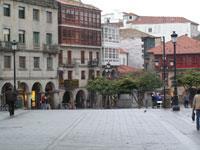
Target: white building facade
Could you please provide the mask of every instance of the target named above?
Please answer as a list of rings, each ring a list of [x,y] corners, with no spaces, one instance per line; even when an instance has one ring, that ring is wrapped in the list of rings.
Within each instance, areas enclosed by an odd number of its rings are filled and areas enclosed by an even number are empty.
[[[38,109],[40,108],[40,104],[41,96],[44,95],[49,96],[49,102],[52,108],[57,108],[59,103],[58,93],[57,66],[58,68],[58,23],[57,16],[58,12],[54,0],[46,1],[42,2],[39,0],[32,1],[12,0],[4,0],[0,2],[0,91],[1,89],[0,105],[4,105],[6,103],[5,96],[5,92],[9,87],[13,88],[14,84],[13,77],[14,71],[13,64],[16,63],[16,79],[18,94],[18,99],[16,103],[21,107],[29,109],[31,108]],[[16,58],[15,63],[13,59],[12,43],[15,40],[17,43]]]
[[[122,65],[127,66],[128,64],[128,51],[124,49],[120,49],[119,60],[120,58],[120,65]]]
[[[119,50],[120,47],[119,46],[120,39],[119,38],[119,28],[112,25],[112,24],[107,23],[102,25],[102,47],[101,62],[104,67],[108,62],[109,62],[111,66],[118,66],[120,65],[119,54],[120,51]]]
[[[102,19],[106,20],[107,18],[111,18],[110,22],[112,23],[116,23],[117,19],[119,24],[120,23],[121,28],[131,28],[136,29],[149,34],[153,36],[160,37],[165,36],[166,41],[168,41],[172,38],[170,36],[174,30],[179,36],[183,35],[187,35],[190,37],[194,37],[198,35],[199,33],[198,28],[198,24],[183,17],[174,17],[146,16],[141,16],[131,13],[127,13],[117,12],[119,13],[106,14],[102,17],[105,17]],[[121,18],[116,18],[117,16]]]

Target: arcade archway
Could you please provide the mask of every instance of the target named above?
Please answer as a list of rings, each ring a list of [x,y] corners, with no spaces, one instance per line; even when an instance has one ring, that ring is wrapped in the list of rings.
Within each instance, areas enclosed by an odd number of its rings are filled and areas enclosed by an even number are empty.
[[[52,82],[48,82],[46,85],[45,90],[45,94],[47,98],[48,102],[46,103],[49,103],[52,110],[53,109],[55,108],[54,97],[54,93],[55,95],[54,90],[55,92],[55,87],[53,83]]]
[[[21,107],[23,107],[27,109],[28,109],[29,105],[28,96],[29,91],[28,86],[26,83],[23,82],[19,84],[19,91],[18,89],[19,93],[18,98],[21,104]]]
[[[73,108],[72,107],[72,101],[71,101],[73,96],[71,92],[70,91],[66,91],[63,96],[62,102],[62,106],[67,109]]]
[[[13,87],[11,83],[5,83],[2,88],[1,91],[1,98],[0,105],[4,105],[8,102],[6,102],[5,94],[7,90],[11,88],[12,90],[13,88]]]
[[[76,108],[81,109],[81,108],[85,108],[86,98],[85,94],[83,90],[82,90],[78,91],[78,93],[76,95],[76,99],[75,104]]]
[[[40,109],[40,103],[42,91],[42,87],[40,83],[38,82],[37,82],[33,84],[32,89],[32,96],[31,103],[32,101],[31,107],[36,109]]]

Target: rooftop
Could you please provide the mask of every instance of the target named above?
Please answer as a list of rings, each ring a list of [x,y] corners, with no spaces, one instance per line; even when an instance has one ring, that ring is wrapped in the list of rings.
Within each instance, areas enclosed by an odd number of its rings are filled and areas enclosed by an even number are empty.
[[[123,65],[121,65],[117,67],[117,71],[121,74],[124,74],[133,73],[139,70],[137,69],[129,66]]]
[[[146,37],[152,37],[153,39],[154,36],[148,34],[143,32],[136,29],[133,29],[128,28],[124,29],[120,29],[120,34],[121,38],[125,39],[126,38],[137,37],[141,38]]]
[[[198,25],[198,23],[196,23],[187,19],[183,17],[172,17],[156,16],[138,16],[137,19],[133,20],[134,21],[130,21],[127,23],[138,24],[158,24],[173,23],[190,23]]]
[[[62,4],[71,5],[79,7],[83,7],[91,9],[100,10],[100,9],[92,5],[82,3],[80,0],[74,1],[76,0],[58,0],[56,1]]]
[[[57,7],[57,5],[56,0],[13,0],[15,1],[24,3],[32,5],[40,6],[45,7],[56,9]]]
[[[185,35],[184,35],[182,36],[181,36],[177,38],[176,47],[176,53],[179,54],[200,54],[200,41],[198,40],[193,39]],[[162,55],[163,53],[163,46],[161,45],[158,46],[149,50],[149,52],[153,53],[155,55]],[[165,44],[166,55],[167,54],[173,54],[174,52],[173,45],[172,41],[170,41]]]
[[[121,54],[127,54],[128,52],[126,49],[120,48],[118,49]]]

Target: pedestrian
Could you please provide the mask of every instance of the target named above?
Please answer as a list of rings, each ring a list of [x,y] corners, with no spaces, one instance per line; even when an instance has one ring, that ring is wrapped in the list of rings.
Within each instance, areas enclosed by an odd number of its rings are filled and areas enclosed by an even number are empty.
[[[188,108],[189,100],[189,94],[187,92],[183,99],[184,103],[184,107],[187,108]]]
[[[152,92],[151,99],[152,97],[152,107],[153,109],[156,104],[156,96],[155,92]]]
[[[9,107],[9,111],[11,117],[12,116],[14,115],[14,111],[16,98],[16,93],[13,92],[11,87],[9,87],[5,94],[6,98],[6,103],[7,103]]]
[[[157,109],[158,107],[161,108],[162,102],[162,98],[160,93],[157,93],[156,95],[156,99]]]
[[[50,102],[50,96],[47,96],[46,99],[46,109],[51,109]]]
[[[44,94],[41,98],[40,105],[41,103],[41,109],[46,109],[46,96]]]
[[[199,120],[200,122],[200,88],[199,90],[198,88],[197,93],[194,97],[193,104],[193,111],[192,109],[193,113],[192,111],[193,114],[195,110],[196,112],[196,128],[199,132],[200,125]]]

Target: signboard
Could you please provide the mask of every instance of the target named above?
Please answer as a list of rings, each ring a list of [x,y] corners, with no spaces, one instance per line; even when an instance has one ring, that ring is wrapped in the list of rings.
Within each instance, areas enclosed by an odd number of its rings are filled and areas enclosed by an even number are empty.
[[[65,89],[70,90],[71,90],[75,89],[79,87],[79,80],[75,79],[73,80],[64,80],[64,85]]]

